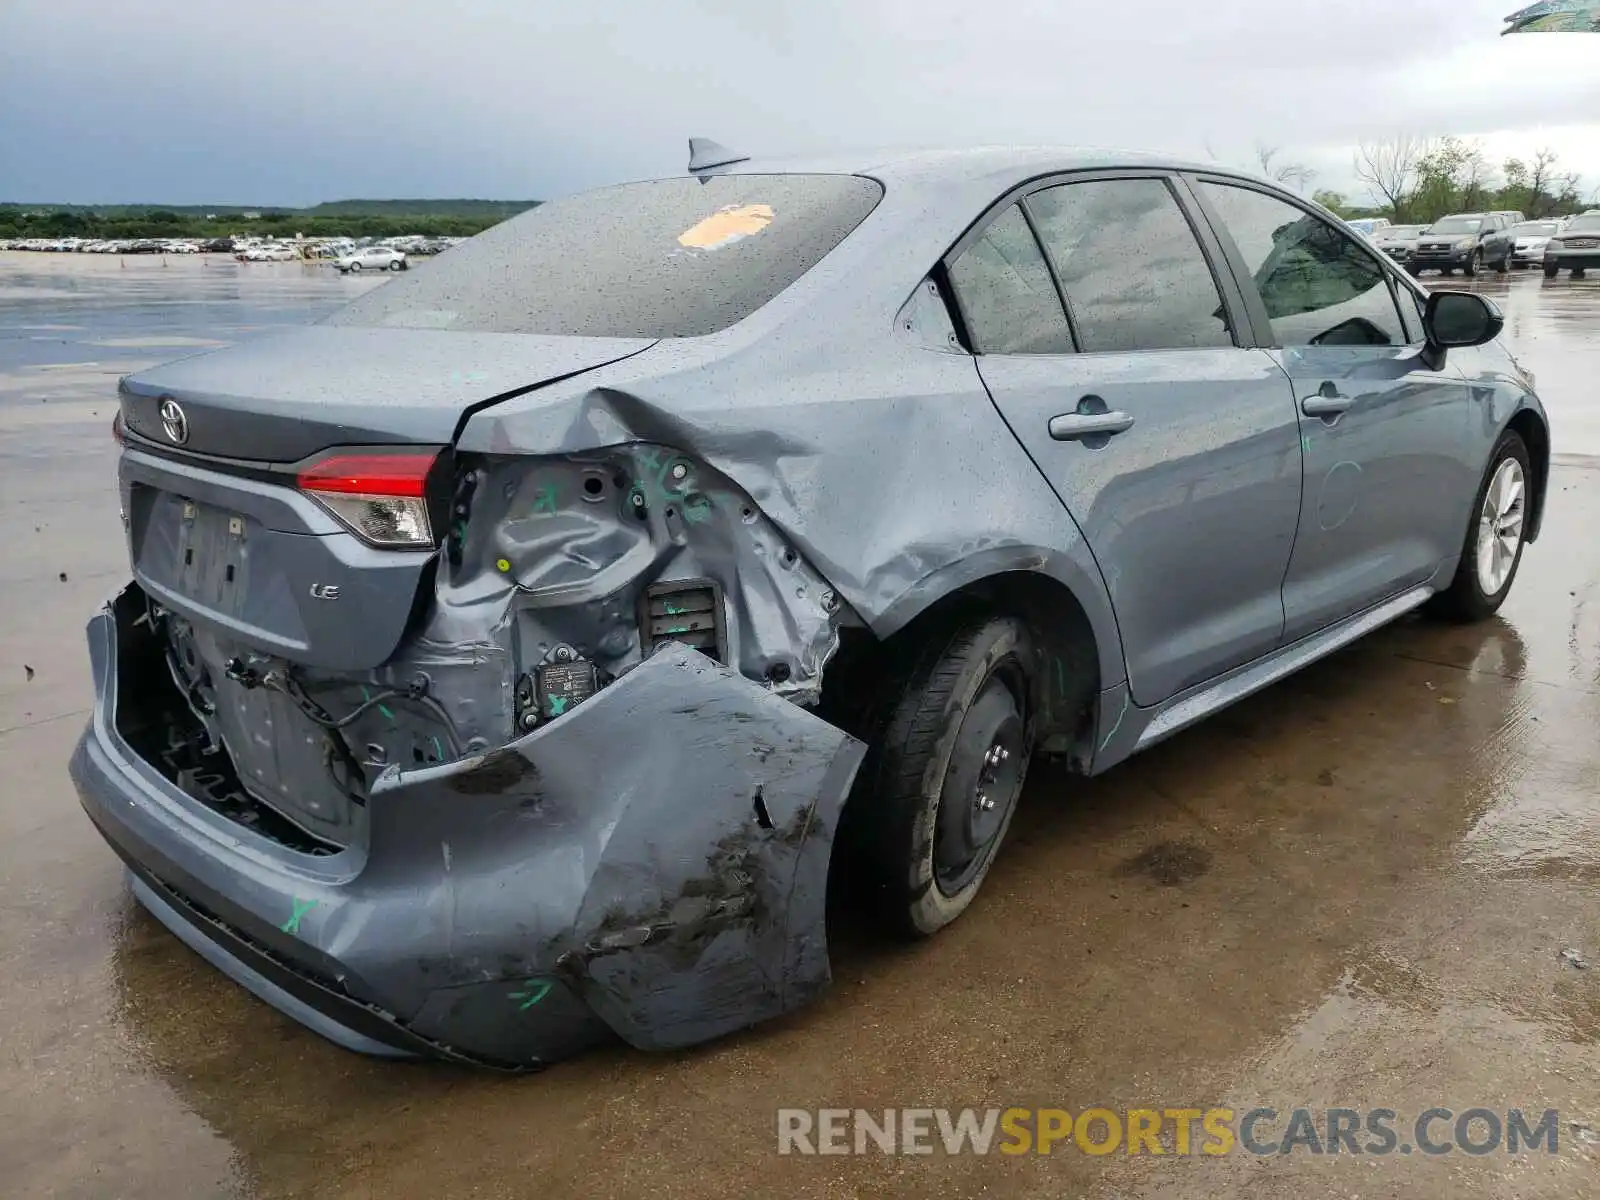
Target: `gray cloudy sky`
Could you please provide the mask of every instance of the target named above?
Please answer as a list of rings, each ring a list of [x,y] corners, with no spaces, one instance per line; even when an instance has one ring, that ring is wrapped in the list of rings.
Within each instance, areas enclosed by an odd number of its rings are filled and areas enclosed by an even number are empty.
[[[1498,36],[1516,0],[1146,0],[1117,4],[1064,0],[547,0],[269,0],[253,3],[175,0],[0,0],[0,201],[304,204],[344,197],[464,196],[537,199],[609,181],[681,171],[689,134],[705,134],[749,152],[778,153],[831,147],[1021,141],[1136,146],[1245,163],[1260,140],[1319,168],[1317,184],[1349,191],[1352,144],[1395,131],[1481,136],[1493,162],[1549,144],[1592,190],[1600,183],[1600,34]]]

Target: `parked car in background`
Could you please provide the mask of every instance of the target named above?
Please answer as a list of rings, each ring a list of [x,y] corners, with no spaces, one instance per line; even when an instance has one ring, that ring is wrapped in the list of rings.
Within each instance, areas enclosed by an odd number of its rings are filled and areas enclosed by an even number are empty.
[[[1490,213],[1464,213],[1445,217],[1435,222],[1420,235],[1408,266],[1413,275],[1434,268],[1446,276],[1459,268],[1468,276],[1475,276],[1486,264],[1502,274],[1509,270],[1513,245],[1509,230],[1512,224],[1507,217]]]
[[[388,246],[370,246],[352,252],[335,260],[336,267],[342,273],[358,273],[364,270],[382,270],[399,271],[408,269],[407,254]]]
[[[1377,247],[1394,260],[1403,263],[1408,263],[1416,246],[1418,238],[1426,226],[1418,225],[1389,225],[1375,233],[1372,240]]]
[[[182,939],[267,1002],[350,1048],[529,1068],[616,1036],[644,1050],[684,1047],[799,1007],[828,983],[827,880],[847,872],[905,934],[925,937],[957,920],[983,886],[1037,752],[1054,751],[1091,776],[1424,605],[1465,622],[1497,611],[1540,524],[1549,470],[1549,428],[1530,380],[1498,337],[1503,316],[1484,295],[1422,288],[1366,240],[1291,191],[1218,168],[1114,151],[1006,149],[833,160],[832,168],[701,156],[696,173],[563,197],[516,216],[319,321],[134,373],[120,381],[119,475],[133,579],[89,626],[95,707],[71,765],[85,811],[135,873],[134,896]]]
[[[1347,221],[1348,225],[1362,233],[1371,236],[1382,230],[1392,227],[1389,218],[1375,217],[1373,218],[1357,218]]]
[[[1548,220],[1526,221],[1513,226],[1509,232],[1513,242],[1512,265],[1518,269],[1543,264],[1546,244],[1560,230],[1561,222],[1552,219]]]
[[[1494,210],[1488,215],[1506,218],[1511,226],[1517,225],[1525,222],[1526,218],[1522,212],[1515,210]]]
[[[261,244],[245,249],[235,256],[241,261],[262,262],[294,261],[300,257],[294,247],[283,244]]]
[[[1554,278],[1563,269],[1570,270],[1574,277],[1582,277],[1589,268],[1600,268],[1600,210],[1572,218],[1546,244],[1542,265],[1546,278]]]

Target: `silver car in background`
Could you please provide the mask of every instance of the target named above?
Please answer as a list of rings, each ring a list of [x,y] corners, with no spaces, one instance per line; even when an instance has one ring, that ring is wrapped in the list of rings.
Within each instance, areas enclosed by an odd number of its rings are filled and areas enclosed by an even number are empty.
[[[1509,233],[1514,242],[1511,262],[1514,269],[1543,265],[1547,243],[1560,231],[1561,222],[1555,219],[1526,221],[1512,227]]]
[[[140,903],[223,972],[321,1034],[356,1050],[530,1068],[612,1037],[657,1050],[702,1041],[803,1006],[829,982],[829,880],[912,938],[949,926],[978,896],[1037,754],[1093,776],[1384,625],[1422,609],[1465,622],[1496,612],[1541,524],[1551,454],[1547,422],[1531,381],[1500,342],[1501,313],[1479,294],[1425,290],[1334,217],[1277,185],[1213,167],[1121,152],[1010,148],[761,163],[701,143],[685,176],[617,186],[543,204],[364,294],[324,321],[144,370],[121,381],[119,484],[134,579],[88,626],[95,704],[71,767],[86,814],[131,870]]]
[[[388,246],[370,246],[348,252],[335,260],[335,266],[342,274],[359,273],[364,270],[379,271],[385,270],[396,272],[409,269],[408,257],[404,252]]]
[[[1372,236],[1373,243],[1394,261],[1404,264],[1409,261],[1415,249],[1419,236],[1427,226],[1421,225],[1390,225],[1375,232]]]

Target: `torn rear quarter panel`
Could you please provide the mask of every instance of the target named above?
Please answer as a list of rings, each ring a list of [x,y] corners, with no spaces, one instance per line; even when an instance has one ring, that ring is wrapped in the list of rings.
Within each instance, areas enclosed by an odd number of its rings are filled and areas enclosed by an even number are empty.
[[[701,462],[670,447],[640,443],[583,454],[530,458],[489,456],[471,459],[458,518],[451,530],[436,597],[437,617],[458,626],[426,636],[435,645],[474,613],[488,615],[474,641],[502,631],[512,658],[524,676],[569,660],[594,663],[599,687],[624,673],[664,640],[683,640],[789,699],[808,704],[819,698],[822,668],[838,645],[839,598],[737,486]],[[540,718],[561,715],[546,704],[539,709]]]

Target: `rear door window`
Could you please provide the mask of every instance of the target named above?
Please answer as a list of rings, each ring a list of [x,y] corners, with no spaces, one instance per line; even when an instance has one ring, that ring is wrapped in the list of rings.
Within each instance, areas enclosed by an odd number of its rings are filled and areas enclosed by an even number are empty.
[[[1199,185],[1237,247],[1265,305],[1276,344],[1284,346],[1323,345],[1404,345],[1409,341],[1387,277],[1373,253],[1327,221],[1281,199],[1244,187],[1202,181]]]
[[[1014,204],[994,219],[949,267],[949,276],[974,350],[981,354],[1034,354],[1071,353],[1072,339],[1060,298],[1038,244],[1020,209]]]
[[[1092,352],[1233,346],[1227,313],[1208,262],[1194,232],[1166,182],[1158,179],[1117,179],[1065,184],[1031,194],[1026,202],[1059,277],[1081,351]]]
[[[691,337],[718,332],[753,313],[817,264],[869,215],[884,194],[879,182],[860,176],[828,174],[733,175],[651,181],[601,189],[542,204],[465,242],[425,267],[365,294],[327,318],[329,324],[631,338]]]

